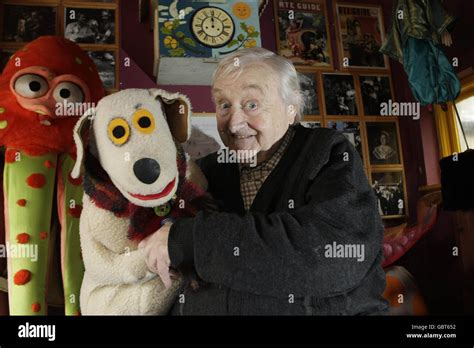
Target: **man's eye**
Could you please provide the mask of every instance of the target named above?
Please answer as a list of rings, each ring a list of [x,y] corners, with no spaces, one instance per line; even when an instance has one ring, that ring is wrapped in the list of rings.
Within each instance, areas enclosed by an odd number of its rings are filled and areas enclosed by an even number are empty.
[[[226,102],[222,103],[221,104],[220,102],[219,107],[221,110],[226,110],[230,108],[230,104]]]
[[[258,105],[255,101],[250,101],[245,104],[245,108],[251,111],[253,111],[257,109]]]

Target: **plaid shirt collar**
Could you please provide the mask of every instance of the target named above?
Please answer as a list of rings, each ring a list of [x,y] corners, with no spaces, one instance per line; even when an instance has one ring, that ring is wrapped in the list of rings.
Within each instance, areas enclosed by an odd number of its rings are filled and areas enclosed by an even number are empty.
[[[291,126],[285,134],[279,147],[269,159],[261,163],[255,167],[251,167],[247,165],[239,164],[240,175],[241,193],[244,203],[245,210],[248,210],[264,181],[282,158],[285,151],[293,138],[295,131]]]

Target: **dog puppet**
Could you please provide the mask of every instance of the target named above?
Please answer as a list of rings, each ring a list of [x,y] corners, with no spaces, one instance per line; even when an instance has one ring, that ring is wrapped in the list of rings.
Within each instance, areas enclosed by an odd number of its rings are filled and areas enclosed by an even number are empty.
[[[143,250],[137,248],[140,241],[157,230],[166,220],[195,215],[206,199],[205,191],[207,184],[204,176],[185,154],[180,144],[186,141],[190,135],[190,120],[191,106],[187,97],[178,93],[169,93],[163,90],[127,89],[103,98],[96,107],[87,111],[76,124],[74,135],[77,148],[77,160],[71,175],[78,178],[84,170],[84,188],[83,207],[80,223],[80,235],[85,271],[80,298],[82,315],[153,315],[166,314],[174,301],[183,280],[174,280],[171,287],[166,289],[158,276],[148,271]]]

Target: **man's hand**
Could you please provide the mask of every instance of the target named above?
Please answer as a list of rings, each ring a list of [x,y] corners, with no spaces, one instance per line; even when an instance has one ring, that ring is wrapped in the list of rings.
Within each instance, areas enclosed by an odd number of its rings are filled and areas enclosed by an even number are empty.
[[[158,230],[140,242],[137,248],[143,248],[145,252],[146,263],[150,271],[157,274],[161,279],[166,288],[169,288],[172,284],[170,275],[174,275],[170,271],[170,260],[168,250],[168,239],[169,233],[172,223],[166,223]]]

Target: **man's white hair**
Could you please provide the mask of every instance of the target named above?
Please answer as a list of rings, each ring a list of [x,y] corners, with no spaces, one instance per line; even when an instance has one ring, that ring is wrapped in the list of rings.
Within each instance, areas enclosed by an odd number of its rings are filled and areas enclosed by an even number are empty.
[[[245,68],[252,65],[254,66],[265,65],[270,68],[278,75],[280,82],[278,86],[284,104],[288,107],[293,106],[296,112],[295,123],[301,121],[304,105],[304,97],[301,90],[297,71],[291,61],[270,51],[263,48],[249,48],[240,50],[227,56],[221,60],[213,75],[213,86],[216,80],[225,77],[238,78]]]

